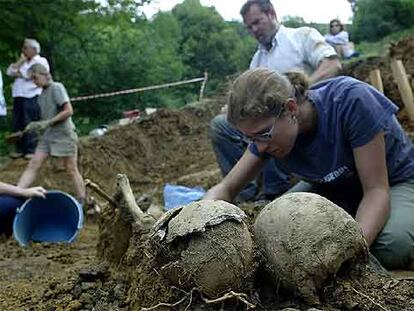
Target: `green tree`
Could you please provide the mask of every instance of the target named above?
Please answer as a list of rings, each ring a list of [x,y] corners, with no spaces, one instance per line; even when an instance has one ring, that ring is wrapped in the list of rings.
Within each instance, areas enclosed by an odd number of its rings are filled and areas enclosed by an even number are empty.
[[[248,61],[251,56],[255,46],[254,40],[250,40],[246,32],[241,32],[239,27],[235,27],[234,24],[225,22],[223,19],[213,7],[203,7],[198,0],[185,0],[182,4],[175,6],[172,13],[180,23],[182,36],[181,43],[181,56],[186,67],[186,73],[190,76],[201,76],[206,69],[210,78],[208,86],[209,90],[215,90],[225,76],[247,68]]]
[[[401,31],[414,25],[414,0],[358,0],[358,8],[355,14],[353,24],[353,37],[355,41],[359,41],[364,40],[372,42],[376,41],[394,32]]]
[[[282,19],[282,23],[287,27],[295,28],[302,27],[307,25],[305,21],[302,17],[296,16],[292,16],[288,15],[290,16],[284,16]]]

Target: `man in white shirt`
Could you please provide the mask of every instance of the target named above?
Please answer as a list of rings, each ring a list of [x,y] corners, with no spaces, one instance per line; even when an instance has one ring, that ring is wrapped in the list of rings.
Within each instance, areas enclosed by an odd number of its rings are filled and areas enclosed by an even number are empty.
[[[251,61],[250,68],[265,67],[284,73],[290,71],[298,71],[305,72],[309,77],[312,83],[338,75],[342,67],[336,52],[330,45],[326,43],[324,38],[316,29],[308,27],[302,27],[294,29],[285,27],[278,22],[276,13],[270,0],[248,0],[242,7],[240,13],[248,30],[255,38],[259,44],[258,48]],[[224,113],[215,117],[210,124],[210,135],[217,160],[223,175],[227,175],[243,154],[247,146],[247,141],[243,134],[228,123]],[[249,184],[239,195],[239,200],[255,200],[260,194],[260,199],[272,199],[287,190],[290,186],[288,172],[281,172],[274,160],[269,160],[262,172],[262,186],[260,191],[257,182]]]
[[[30,121],[36,121],[40,119],[40,109],[37,100],[38,95],[42,92],[42,88],[36,86],[27,74],[27,70],[34,64],[39,63],[45,66],[49,71],[49,65],[46,58],[40,56],[40,45],[35,39],[25,39],[23,45],[21,57],[14,63],[9,66],[7,70],[8,75],[15,78],[12,89],[13,105],[13,131],[17,132],[23,130]],[[10,155],[13,158],[24,156],[30,159],[34,152],[36,145],[36,137],[34,133],[29,133],[22,136],[22,137],[16,144],[16,152]]]

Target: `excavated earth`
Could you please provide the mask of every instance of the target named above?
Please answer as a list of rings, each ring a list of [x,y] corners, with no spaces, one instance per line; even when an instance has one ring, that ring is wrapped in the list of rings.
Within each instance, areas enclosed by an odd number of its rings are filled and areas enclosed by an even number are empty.
[[[121,265],[116,266],[101,260],[97,253],[97,246],[100,233],[98,223],[102,226],[99,216],[88,209],[86,223],[77,240],[71,244],[54,245],[33,243],[30,247],[20,248],[14,240],[0,240],[0,310],[136,310],[140,308],[154,306],[159,303],[174,304],[182,299],[181,303],[175,305],[175,310],[244,309],[248,306],[239,299],[225,299],[221,301],[206,301],[196,293],[190,295],[177,289],[167,288],[155,271],[149,272],[150,263],[135,267],[135,271]],[[154,201],[162,205],[162,191],[165,183],[171,183],[208,188],[216,183],[221,177],[208,138],[208,121],[218,112],[222,102],[221,97],[175,110],[162,109],[129,125],[111,128],[107,135],[97,138],[82,138],[80,142],[80,154],[79,161],[82,175],[98,185],[111,196],[114,192],[117,173],[127,174],[136,197],[149,196]],[[322,310],[414,310],[414,274],[407,272],[397,272],[392,277],[379,275],[369,272],[370,268],[364,267],[348,275],[345,266],[335,279],[329,281],[321,294],[323,298],[318,308]],[[248,300],[260,310],[311,310],[312,306],[308,306],[296,296],[286,292],[271,282],[266,271],[259,270],[251,291],[246,294]],[[414,127],[404,110],[397,86],[392,77],[387,56],[382,57],[361,59],[345,65],[344,73],[369,82],[369,71],[380,68],[383,81],[385,94],[401,107],[398,117],[409,134],[414,131]],[[58,161],[52,159],[43,169],[36,183],[50,189],[59,189],[72,193],[71,182]],[[403,60],[411,84],[414,89],[414,38],[410,37],[391,45],[388,54]],[[0,181],[16,183],[28,162],[20,159],[7,162],[0,170]],[[253,224],[255,217],[264,205],[260,203],[241,205]],[[95,205],[105,209],[106,202],[94,193],[90,193]],[[171,307],[161,306],[156,310],[170,310]],[[136,259],[146,257],[141,253]]]

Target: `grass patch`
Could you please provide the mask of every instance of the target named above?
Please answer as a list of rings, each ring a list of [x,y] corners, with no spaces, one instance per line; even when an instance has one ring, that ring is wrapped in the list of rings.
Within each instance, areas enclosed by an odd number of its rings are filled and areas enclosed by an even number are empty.
[[[370,57],[383,56],[387,53],[389,46],[391,42],[395,42],[405,37],[414,35],[414,27],[400,32],[394,33],[385,37],[379,41],[375,42],[362,42],[356,45],[356,50],[361,53],[361,56],[366,57]]]

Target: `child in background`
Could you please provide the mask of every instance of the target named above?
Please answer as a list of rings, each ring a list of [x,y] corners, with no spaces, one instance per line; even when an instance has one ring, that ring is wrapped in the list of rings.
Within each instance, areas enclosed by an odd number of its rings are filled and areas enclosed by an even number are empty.
[[[73,114],[73,109],[65,88],[61,83],[53,81],[52,77],[47,68],[40,64],[34,64],[29,70],[29,74],[35,84],[43,89],[38,99],[41,112],[41,120],[32,122],[28,124],[25,130],[43,133],[40,138],[34,155],[20,179],[18,183],[18,187],[27,188],[32,184],[43,162],[47,159],[49,155],[56,157],[62,158],[67,171],[70,175],[73,181],[78,201],[83,204],[85,197],[85,188],[84,183],[77,166],[77,142],[78,140],[74,124],[71,118]]]

